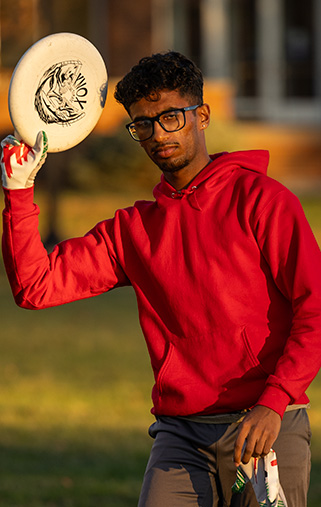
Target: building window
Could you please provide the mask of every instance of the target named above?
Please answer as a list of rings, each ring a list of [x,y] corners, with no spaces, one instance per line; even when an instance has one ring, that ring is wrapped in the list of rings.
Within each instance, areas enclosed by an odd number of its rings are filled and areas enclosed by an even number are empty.
[[[256,0],[240,0],[231,3],[232,15],[232,40],[234,77],[238,85],[237,95],[241,97],[255,97],[257,93],[257,53],[256,48],[257,44],[256,15]]]
[[[285,0],[284,7],[284,21],[285,25],[284,29],[285,55],[285,93],[287,97],[310,97],[314,95],[314,85],[313,81],[314,67],[314,59],[313,20],[313,0],[306,0],[303,3],[302,0]]]
[[[198,65],[200,65],[201,56],[200,51],[201,51],[200,44],[200,4],[199,0],[186,0],[183,2],[180,0],[174,0],[173,5],[174,27],[175,25],[174,36],[174,47],[176,50],[181,52],[193,60]]]

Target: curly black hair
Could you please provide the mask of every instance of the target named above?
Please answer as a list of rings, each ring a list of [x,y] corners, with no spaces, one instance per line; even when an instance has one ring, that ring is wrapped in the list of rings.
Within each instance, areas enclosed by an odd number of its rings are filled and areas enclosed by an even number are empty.
[[[150,100],[158,100],[160,92],[165,89],[170,90],[178,90],[182,96],[189,96],[195,100],[198,104],[203,104],[203,79],[202,72],[193,62],[183,55],[177,52],[171,51],[164,53],[156,53],[151,56],[142,58],[116,86],[114,95],[117,102],[123,105],[128,112],[131,105],[143,98]]]

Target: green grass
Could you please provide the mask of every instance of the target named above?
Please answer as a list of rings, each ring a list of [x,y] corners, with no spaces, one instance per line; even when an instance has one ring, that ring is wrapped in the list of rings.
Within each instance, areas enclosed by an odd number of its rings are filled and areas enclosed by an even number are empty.
[[[150,397],[151,373],[146,350],[138,324],[135,297],[130,289],[110,293],[93,299],[39,312],[24,311],[14,305],[5,280],[1,278],[0,304],[2,311],[0,370],[0,506],[136,506],[142,477],[149,453],[150,439],[147,434],[148,425],[152,422]]]
[[[148,458],[151,441],[147,434],[147,429],[152,420],[150,394],[152,375],[145,344],[139,327],[135,297],[131,288],[125,288],[91,299],[37,312],[22,310],[15,306],[4,273],[0,272],[0,297],[1,319],[0,352],[0,507],[110,507],[136,507],[145,464]],[[309,389],[312,407],[310,413],[313,435],[312,455],[313,461],[309,502],[309,507],[319,507],[321,495],[321,378],[320,374]],[[75,196],[65,196],[62,202],[62,214],[68,219],[63,224],[64,234],[69,235],[73,228],[78,235],[86,232],[89,217],[83,198]],[[95,210],[92,214],[90,227],[98,219],[110,214],[109,206],[115,207],[129,204],[128,197],[120,196],[116,204],[115,198],[105,196],[101,199],[95,198]],[[321,201],[306,200],[303,204],[316,235],[320,239]]]

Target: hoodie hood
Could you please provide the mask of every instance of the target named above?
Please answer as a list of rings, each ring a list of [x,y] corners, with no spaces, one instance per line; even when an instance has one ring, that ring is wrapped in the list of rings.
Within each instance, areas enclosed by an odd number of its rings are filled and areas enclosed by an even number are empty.
[[[209,190],[209,189],[215,187],[217,191],[235,171],[241,169],[245,169],[259,174],[266,175],[269,161],[269,152],[266,150],[250,150],[246,151],[238,151],[230,153],[226,152],[219,153],[209,156],[213,160],[204,169],[200,171],[185,189],[177,190],[165,179],[163,174],[160,182],[154,189],[153,194],[158,204],[162,205],[164,199],[168,203],[167,199],[180,199],[186,197],[190,197],[190,204],[197,209],[201,210],[201,206],[197,198],[197,190],[201,188]]]

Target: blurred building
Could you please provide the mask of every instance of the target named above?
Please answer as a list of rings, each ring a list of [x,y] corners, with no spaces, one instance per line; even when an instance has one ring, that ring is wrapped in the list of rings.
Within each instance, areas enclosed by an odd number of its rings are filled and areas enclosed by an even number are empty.
[[[32,0],[14,0],[0,0],[1,12],[1,68],[12,68],[25,50],[36,40],[50,33],[60,31],[72,31],[88,37],[99,49],[107,62],[109,75],[113,77],[122,76],[141,57],[156,51],[174,49],[182,52],[196,61],[202,69],[207,80],[224,83],[234,89],[234,109],[238,118],[321,124],[321,0],[226,0],[141,0],[137,3],[130,0]]]
[[[88,39],[98,48],[107,65],[109,77],[107,104],[95,129],[96,134],[117,137],[128,117],[123,108],[113,98],[113,86],[140,58],[158,51],[175,50],[184,53],[199,65],[205,77],[205,100],[212,108],[215,127],[221,123],[214,138],[213,152],[216,148],[217,137],[223,136],[222,149],[227,150],[261,148],[269,150],[271,157],[269,174],[282,181],[299,194],[305,193],[321,194],[321,0],[205,0],[45,0],[0,0],[0,133],[7,134],[12,128],[7,105],[8,88],[13,69],[24,52],[36,41],[49,34],[66,31],[80,34]],[[48,158],[43,178],[47,179],[48,229],[46,244],[50,246],[57,241],[57,200],[66,172],[71,167],[74,154],[67,151]],[[86,152],[86,140],[81,147]]]

